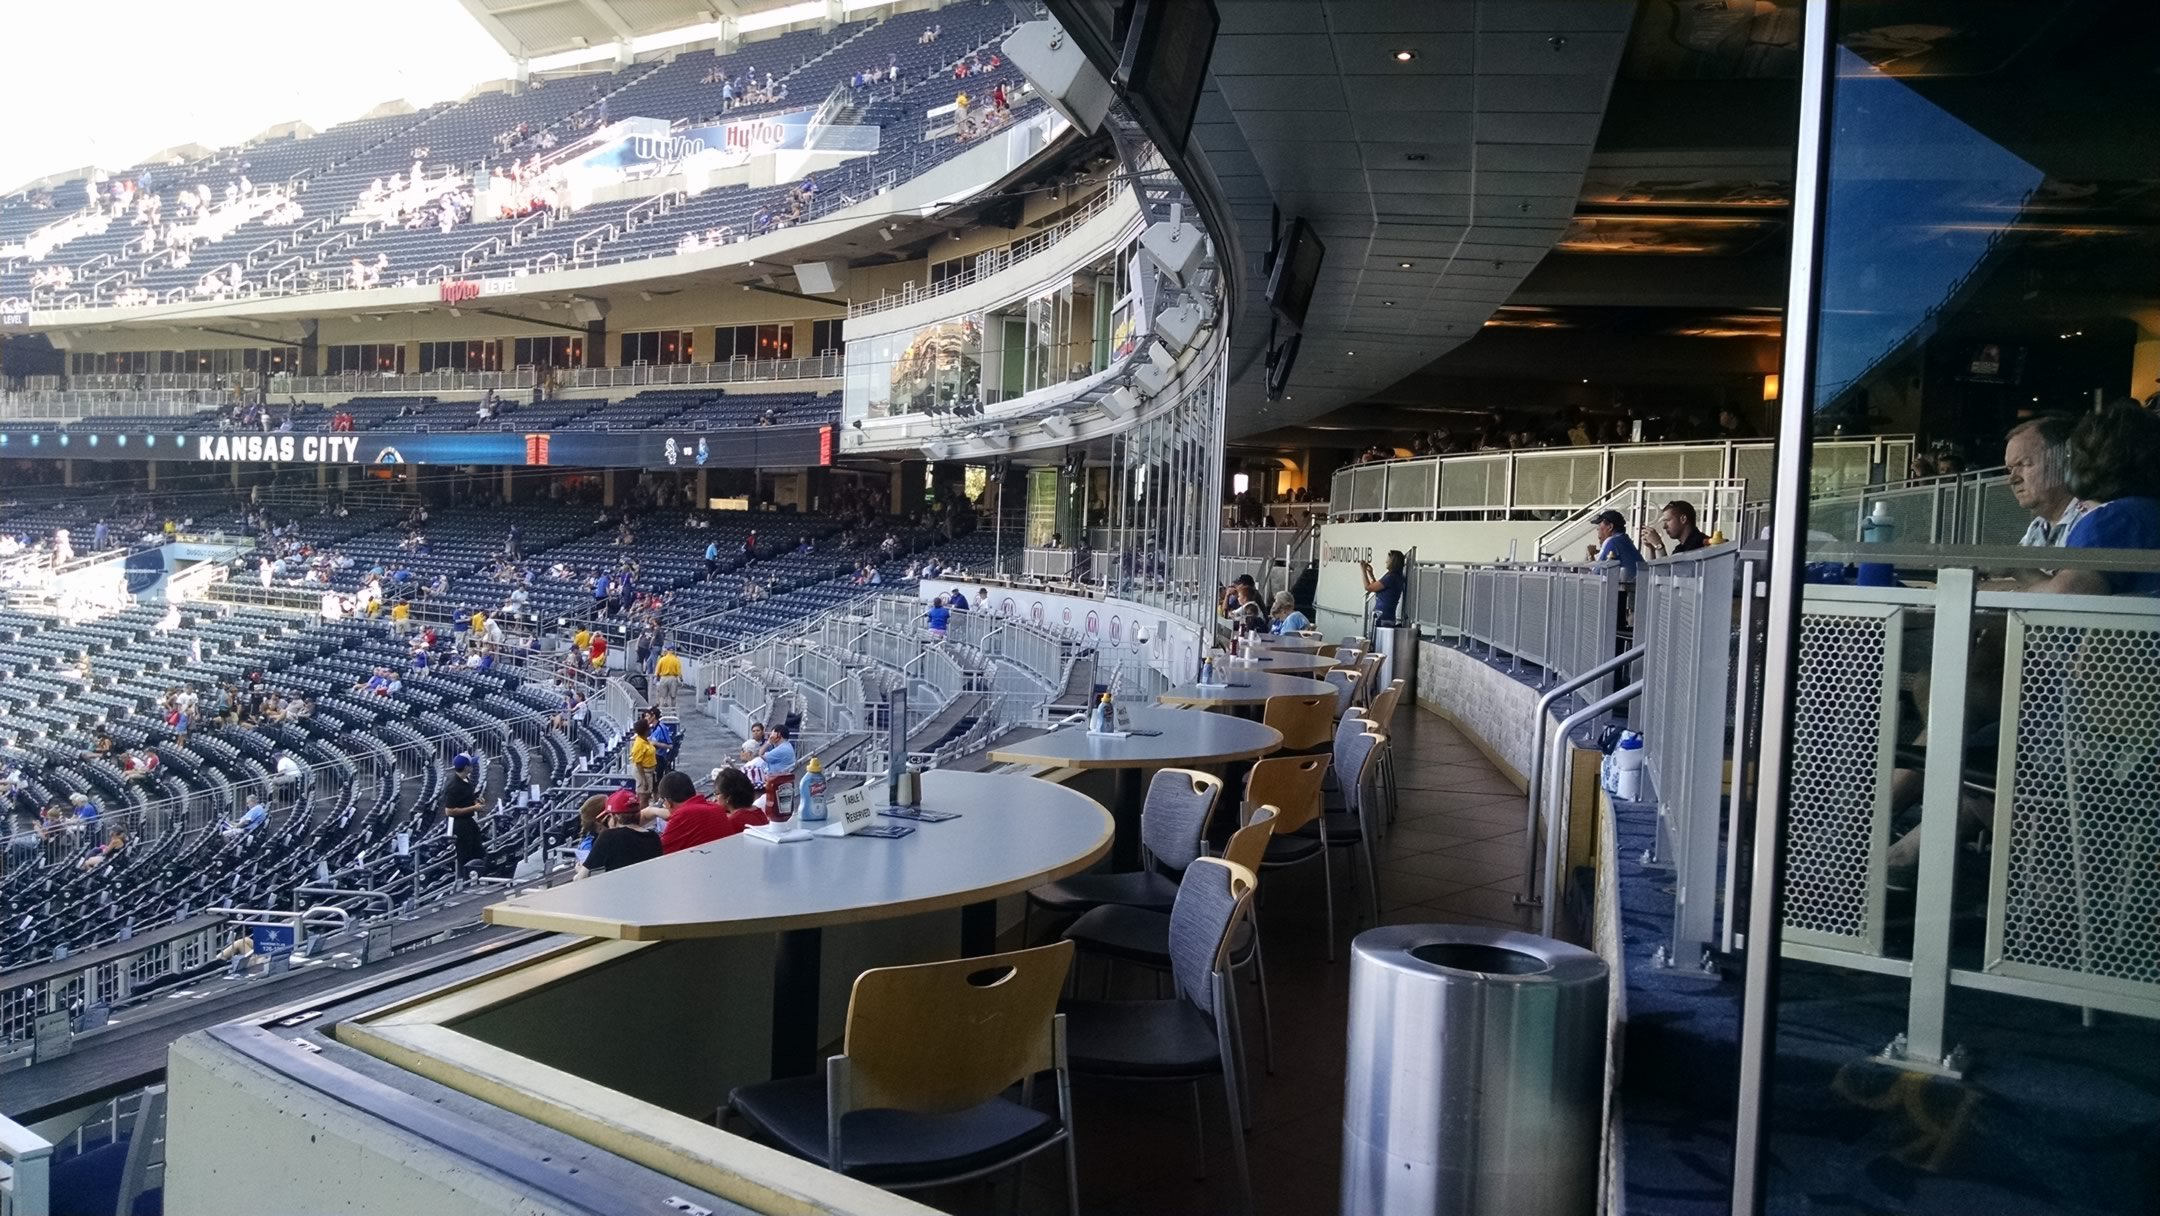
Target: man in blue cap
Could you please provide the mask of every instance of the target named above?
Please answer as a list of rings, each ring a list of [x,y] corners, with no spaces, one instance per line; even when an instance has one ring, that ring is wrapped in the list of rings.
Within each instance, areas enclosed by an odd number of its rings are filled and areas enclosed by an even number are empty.
[[[479,794],[475,783],[476,767],[471,756],[460,752],[451,759],[451,773],[443,791],[443,810],[450,823],[456,851],[457,873],[463,877],[470,863],[485,861],[487,852],[476,817],[481,808]]]

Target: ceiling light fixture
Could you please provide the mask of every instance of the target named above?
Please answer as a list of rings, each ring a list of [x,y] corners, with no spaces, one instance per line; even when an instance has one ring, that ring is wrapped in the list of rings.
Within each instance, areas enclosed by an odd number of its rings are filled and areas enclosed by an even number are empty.
[[[1414,50],[1406,49],[1400,49],[1393,52],[1393,58],[1398,62],[1402,62],[1406,63],[1412,61],[1417,58],[1417,54]]]
[[[1409,261],[1398,261],[1398,267],[1402,269],[1412,269],[1413,263]]]

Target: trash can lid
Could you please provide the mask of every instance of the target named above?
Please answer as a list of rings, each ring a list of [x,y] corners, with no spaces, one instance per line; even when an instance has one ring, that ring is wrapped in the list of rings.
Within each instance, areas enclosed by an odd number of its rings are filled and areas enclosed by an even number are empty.
[[[1607,970],[1604,960],[1593,952],[1562,941],[1522,931],[1445,923],[1390,926],[1366,931],[1355,938],[1351,951],[1368,964],[1455,980],[1502,983],[1575,983],[1603,978]]]

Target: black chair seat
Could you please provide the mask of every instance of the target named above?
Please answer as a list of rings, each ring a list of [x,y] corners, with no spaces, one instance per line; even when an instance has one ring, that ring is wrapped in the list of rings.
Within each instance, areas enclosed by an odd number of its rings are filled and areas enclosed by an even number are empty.
[[[1080,912],[1102,905],[1122,905],[1168,912],[1175,900],[1178,885],[1173,879],[1151,871],[1082,874],[1035,888],[1028,892],[1029,899],[1052,910]]]
[[[991,1168],[1041,1147],[1055,1138],[1060,1129],[1055,1116],[1001,1097],[963,1111],[932,1115],[894,1110],[858,1110],[842,1116],[842,1173],[875,1185],[923,1184]],[[738,1088],[730,1094],[730,1106],[789,1151],[822,1165],[828,1152],[827,1086],[822,1074],[760,1083]]]
[[[1363,839],[1362,825],[1358,817],[1350,812],[1325,812],[1328,844],[1334,846],[1357,843]],[[1285,837],[1276,837],[1270,840],[1270,853],[1267,860],[1274,861],[1273,847],[1276,841],[1288,839],[1303,839],[1318,844],[1320,840],[1320,827],[1317,819]]]
[[[1263,868],[1298,863],[1309,859],[1322,851],[1323,846],[1316,832],[1309,836],[1299,833],[1271,837],[1262,861]]]
[[[1170,917],[1167,913],[1121,905],[1104,905],[1084,913],[1064,932],[1064,937],[1075,942],[1083,951],[1105,955],[1145,966],[1166,969],[1170,967],[1169,949]],[[1252,948],[1252,925],[1242,921],[1232,930],[1231,951],[1233,966],[1242,962]]]
[[[1076,1073],[1118,1077],[1173,1079],[1220,1074],[1221,1053],[1210,1019],[1189,1001],[1180,998],[1149,1001],[1067,1001],[1059,1007],[1066,1016],[1068,1060]]]

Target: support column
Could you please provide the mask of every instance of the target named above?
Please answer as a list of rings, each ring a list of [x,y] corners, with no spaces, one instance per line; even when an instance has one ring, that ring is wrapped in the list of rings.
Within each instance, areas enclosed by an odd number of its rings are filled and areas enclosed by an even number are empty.
[[[695,473],[695,489],[696,509],[703,510],[710,500],[708,488],[708,470],[700,466]]]
[[[514,498],[514,467],[505,465],[502,470],[502,481],[501,492],[503,504],[510,504]]]
[[[329,469],[328,464],[317,464],[316,469],[316,481],[318,490],[327,490]]]
[[[2141,326],[2133,347],[2128,393],[2142,402],[2160,390],[2160,335],[2155,335]]]
[[[74,462],[71,458],[62,460],[63,482],[63,487],[72,487],[76,484],[74,473]]]
[[[350,490],[350,466],[340,466],[338,470],[338,485],[341,493]]]
[[[616,506],[616,470],[611,468],[603,470],[603,506],[609,508]]]
[[[155,460],[148,460],[146,464],[146,489],[154,491],[157,487],[159,462]]]
[[[229,481],[232,488],[237,489],[241,486],[240,464],[236,461],[230,463],[229,472]]]

